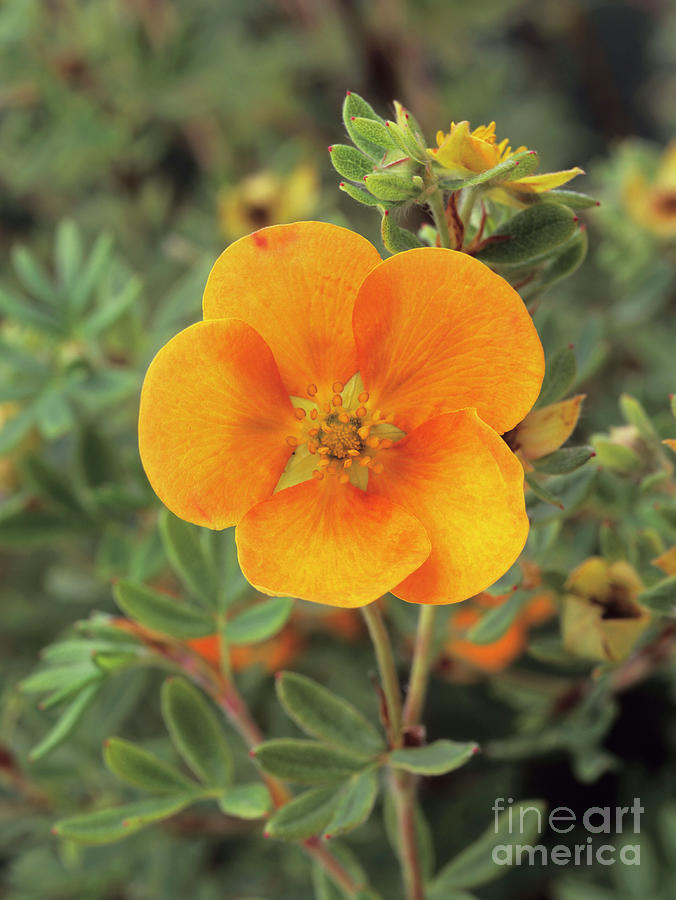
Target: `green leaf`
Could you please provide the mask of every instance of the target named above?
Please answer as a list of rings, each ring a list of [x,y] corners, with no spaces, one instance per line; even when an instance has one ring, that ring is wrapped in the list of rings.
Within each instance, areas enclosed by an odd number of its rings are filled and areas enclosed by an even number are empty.
[[[58,388],[50,388],[39,397],[34,407],[34,413],[39,431],[50,441],[66,434],[74,425],[74,419],[72,410],[64,392]]]
[[[582,210],[601,205],[595,199],[583,193],[577,191],[556,189],[547,191],[543,196],[537,198],[545,202],[559,203],[569,207],[576,211]]]
[[[545,456],[533,461],[535,469],[546,474],[551,474],[556,475],[563,474],[567,474],[576,470],[586,463],[595,453],[592,447],[582,446],[576,447],[563,448]]]
[[[577,373],[576,359],[572,347],[565,347],[558,351],[546,360],[545,374],[541,390],[536,406],[541,407],[549,405],[562,399],[569,391],[575,381]]]
[[[537,291],[541,291],[552,286],[561,280],[573,274],[582,264],[587,255],[588,247],[587,229],[579,228],[573,236],[553,259],[549,260],[534,283]]]
[[[420,194],[419,188],[414,185],[409,174],[401,177],[395,175],[376,173],[364,177],[364,183],[367,189],[373,196],[382,201],[403,201],[412,199]]]
[[[278,632],[286,623],[291,613],[294,603],[294,598],[276,597],[262,601],[251,606],[227,621],[226,634],[228,641],[233,644],[245,644],[267,640]]]
[[[674,614],[676,611],[676,575],[662,580],[653,586],[641,593],[637,598],[639,603],[661,614]]]
[[[24,326],[35,329],[52,336],[57,335],[62,336],[64,332],[63,324],[56,317],[54,311],[43,304],[24,297],[19,297],[0,287],[0,312],[9,319],[14,320]]]
[[[334,787],[328,788],[324,787],[306,791],[279,809],[269,820],[265,834],[270,837],[292,841],[301,840],[323,833],[332,817],[340,798],[340,791]]]
[[[74,287],[82,261],[82,245],[77,225],[71,220],[63,220],[58,224],[55,243],[55,261],[56,271],[61,285],[65,292],[69,292]]]
[[[177,813],[194,801],[195,797],[189,794],[179,794],[156,797],[112,809],[102,810],[66,819],[56,823],[53,830],[55,834],[61,838],[88,844],[106,844],[128,837],[147,825],[163,820]]]
[[[408,250],[423,247],[423,243],[410,231],[399,226],[394,223],[388,211],[385,210],[381,223],[381,233],[383,242],[387,250],[394,254]]]
[[[352,118],[366,118],[380,123],[384,125],[384,121],[363,98],[353,92],[348,92],[343,105],[343,121],[350,138],[357,147],[375,160],[380,160],[384,154],[381,147],[364,138],[360,134],[353,126]]]
[[[205,553],[199,539],[200,533],[199,527],[178,518],[167,510],[163,510],[160,519],[160,531],[168,560],[189,592],[213,609],[219,608],[218,598],[219,592],[219,578],[211,556]]]
[[[29,407],[22,410],[7,421],[0,429],[0,455],[5,455],[19,443],[26,435],[35,423],[35,417],[34,410]]]
[[[374,767],[357,775],[351,777],[344,788],[334,813],[326,828],[326,837],[332,837],[353,830],[367,820],[370,816],[377,796],[379,786],[378,771]]]
[[[43,268],[25,246],[17,245],[12,250],[12,262],[18,277],[28,292],[46,304],[53,305],[55,301],[55,290]]]
[[[375,145],[385,150],[395,149],[397,145],[393,139],[387,124],[382,124],[382,122],[369,118],[356,116],[351,118],[351,125],[352,129],[361,139],[366,141],[370,144]]]
[[[530,472],[526,472],[524,476],[525,481],[535,495],[541,500],[560,509],[564,509],[564,505],[559,497],[550,491],[537,479]]]
[[[338,144],[334,144],[329,149],[331,163],[339,174],[353,181],[361,181],[365,176],[373,171],[373,162],[357,149],[348,145]]]
[[[3,516],[0,520],[0,546],[9,547],[14,547],[24,550],[35,544],[60,542],[82,531],[82,525],[78,523],[66,522],[62,513],[27,509],[21,509]]]
[[[219,800],[219,807],[225,814],[242,819],[255,819],[267,815],[270,809],[271,800],[267,788],[258,782],[230,787]]]
[[[143,585],[122,579],[114,586],[113,592],[116,603],[125,614],[149,628],[174,637],[187,639],[206,636],[214,633],[216,629],[212,617],[201,610],[182,604],[179,600],[159,593]]]
[[[272,740],[259,744],[251,753],[265,772],[278,778],[302,784],[317,784],[344,779],[362,770],[368,765],[368,761],[351,753],[313,741],[289,738]]]
[[[479,839],[471,844],[450,862],[444,866],[430,885],[428,896],[428,900],[446,900],[451,891],[483,885],[500,877],[505,871],[505,866],[494,862],[493,853],[496,847],[512,848],[518,844],[527,845],[534,841],[547,825],[544,814],[546,807],[542,801],[521,801],[509,805],[507,811],[501,813]]]
[[[341,182],[339,185],[340,190],[348,194],[353,199],[363,205],[382,208],[383,202],[374,197],[363,188],[349,183]]]
[[[295,673],[283,672],[278,678],[276,684],[278,698],[288,714],[305,733],[346,750],[365,756],[372,756],[385,750],[384,741],[373,725],[353,706],[312,679]]]
[[[63,713],[49,732],[29,753],[29,760],[33,762],[45,756],[59,744],[70,734],[85,711],[100,689],[101,681],[99,680],[84,687]]]
[[[591,439],[591,443],[596,453],[598,463],[602,466],[619,472],[630,473],[641,469],[643,462],[637,452],[628,446],[616,443],[602,435],[594,435]]]
[[[60,506],[66,511],[77,516],[86,515],[81,503],[71,487],[71,480],[64,476],[62,472],[52,467],[40,456],[32,455],[24,459],[22,465],[28,480],[32,486],[42,497]]]
[[[473,742],[458,742],[442,739],[425,746],[397,749],[388,754],[388,761],[391,766],[422,775],[441,775],[452,771],[466,764],[479,749],[478,745]]]
[[[96,670],[90,657],[77,664],[73,663],[45,668],[33,673],[25,678],[20,684],[23,693],[39,693],[45,691],[59,689],[74,683],[85,677],[95,674]]]
[[[521,591],[513,591],[504,602],[486,612],[468,632],[466,638],[471,642],[482,645],[493,643],[501,638],[507,631],[521,611],[529,596]]]
[[[86,262],[78,274],[77,280],[73,287],[69,298],[71,307],[76,311],[82,311],[92,291],[101,280],[110,263],[113,244],[113,239],[110,234],[104,233],[97,238]]]
[[[491,265],[506,266],[514,266],[534,263],[549,255],[572,236],[576,228],[573,213],[566,207],[544,203],[526,209],[509,220],[492,234],[491,238],[499,239],[485,247],[477,254],[477,258]]]
[[[120,290],[113,296],[107,298],[105,303],[87,319],[82,328],[83,335],[89,339],[93,339],[110,327],[132,306],[139,296],[142,288],[142,281],[136,276],[132,276]]]
[[[232,757],[224,735],[222,725],[202,693],[183,678],[170,678],[165,681],[162,688],[161,704],[163,717],[174,744],[187,764],[200,780],[211,786],[227,788],[232,780]]]
[[[104,742],[104,760],[108,769],[119,778],[132,786],[156,793],[177,793],[196,789],[196,785],[181,774],[179,770],[160,759],[153,754],[122,738],[111,738]]]
[[[653,445],[659,445],[660,439],[650,418],[641,404],[637,399],[628,394],[624,393],[620,396],[619,403],[621,412],[627,423],[633,425],[647,442]]]

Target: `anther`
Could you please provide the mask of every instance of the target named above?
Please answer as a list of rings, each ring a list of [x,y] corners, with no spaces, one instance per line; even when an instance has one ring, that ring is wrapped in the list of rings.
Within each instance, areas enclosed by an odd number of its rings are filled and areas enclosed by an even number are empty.
[[[309,437],[313,437],[317,436],[319,432],[319,428],[317,427],[312,427],[308,432]]]
[[[378,448],[380,445],[380,440],[376,437],[370,437],[366,442],[367,446],[374,449]]]
[[[332,386],[332,390],[336,393],[340,393],[343,391],[344,387],[343,383],[339,381],[335,381]]]
[[[384,471],[384,467],[382,463],[374,463],[370,468],[371,471],[375,474],[380,474]]]
[[[315,421],[318,417],[318,411],[315,407],[315,409],[312,409],[310,413],[310,418]]]
[[[340,484],[345,484],[349,482],[349,475],[345,474],[341,474],[338,479]]]
[[[373,412],[372,417],[372,419],[374,423],[379,421],[384,418],[382,414],[381,410],[377,409]]]
[[[323,456],[318,462],[318,467],[323,468],[328,467],[330,464],[330,460],[325,456]]]
[[[366,440],[368,438],[370,431],[370,425],[364,425],[359,428],[357,433],[362,440]]]
[[[352,458],[356,457],[360,455],[360,451],[355,449],[349,449],[347,452],[349,457],[353,457]]]
[[[338,419],[341,423],[345,424],[349,424],[350,418],[348,414],[344,412],[339,414]]]
[[[313,383],[312,383],[307,386],[306,391],[308,395],[312,397],[316,395],[318,390],[317,386]]]
[[[330,451],[328,447],[324,446],[319,446],[317,452],[321,455],[328,455]]]
[[[365,406],[361,406],[356,409],[355,413],[357,417],[362,417],[366,416],[367,412],[367,410]]]
[[[317,469],[312,472],[312,477],[318,480],[322,480],[324,477],[324,473]]]
[[[342,405],[342,399],[341,394],[337,393],[333,395],[332,401],[332,405],[335,407],[341,407]]]
[[[349,469],[352,465],[352,461],[353,462],[352,458],[348,458],[344,460],[343,466],[345,469]]]
[[[295,408],[294,412],[295,418],[299,420],[299,421],[303,420],[306,416],[307,414],[305,409],[298,407],[300,408]]]
[[[394,442],[390,439],[385,438],[381,440],[380,445],[380,449],[388,449],[392,447]]]
[[[369,467],[371,463],[372,459],[370,456],[363,456],[359,461],[358,465],[361,467]]]
[[[286,443],[291,447],[297,447],[298,445],[298,439],[293,436],[287,436],[286,439]]]
[[[368,401],[369,397],[369,393],[365,391],[362,391],[358,396],[358,401],[361,403],[365,403]]]
[[[309,452],[313,455],[317,453],[317,444],[312,441],[308,441],[308,444],[307,444]]]

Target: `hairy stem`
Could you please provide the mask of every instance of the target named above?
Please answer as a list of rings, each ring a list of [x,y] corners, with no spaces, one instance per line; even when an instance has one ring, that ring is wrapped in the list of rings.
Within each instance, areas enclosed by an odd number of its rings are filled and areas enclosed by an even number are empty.
[[[403,725],[405,729],[419,724],[422,716],[429,678],[429,674],[432,661],[432,648],[436,607],[423,605],[420,609],[414,654],[408,691],[403,714]]]
[[[451,239],[445,212],[442,192],[438,190],[432,190],[426,198],[426,201],[432,214],[435,226],[437,230],[441,247],[447,248],[451,249]]]
[[[402,705],[401,692],[390,639],[380,610],[377,604],[373,603],[361,608],[374,648],[387,710],[387,727],[389,742],[392,747],[400,747],[402,742],[401,728],[402,716]]]

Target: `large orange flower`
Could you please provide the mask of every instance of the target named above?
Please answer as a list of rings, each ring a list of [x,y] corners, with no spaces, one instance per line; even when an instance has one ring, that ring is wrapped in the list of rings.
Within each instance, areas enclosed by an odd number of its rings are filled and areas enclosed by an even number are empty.
[[[518,557],[527,536],[521,465],[498,435],[520,423],[538,396],[544,368],[542,349],[531,319],[516,291],[486,266],[465,254],[438,248],[415,249],[382,261],[373,246],[357,234],[329,224],[308,222],[265,228],[232,244],[215,263],[204,293],[204,321],[186,328],[159,351],[148,371],[142,392],[139,428],[141,457],[151,484],[162,501],[179,517],[217,530],[237,524],[237,545],[242,572],[259,591],[347,607],[364,606],[388,591],[414,603],[448,603],[462,600],[491,585]]]

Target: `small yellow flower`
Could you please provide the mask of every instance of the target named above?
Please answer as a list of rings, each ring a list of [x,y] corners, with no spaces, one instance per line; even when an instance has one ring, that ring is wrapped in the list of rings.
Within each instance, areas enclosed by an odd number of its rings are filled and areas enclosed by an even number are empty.
[[[308,217],[316,208],[319,198],[319,186],[317,172],[313,166],[301,163],[286,177],[271,170],[263,170],[246,178],[238,185],[220,192],[218,198],[218,214],[222,232],[229,239],[235,239],[267,226],[284,222],[295,222]]]
[[[437,147],[428,151],[437,163],[459,177],[468,177],[488,170],[515,155],[528,150],[524,145],[513,151],[506,138],[498,143],[495,132],[495,122],[480,126],[471,132],[468,120],[456,123],[452,121],[448,135],[441,131],[437,133]],[[560,187],[584,171],[578,167],[556,172],[527,175],[520,179],[505,182],[495,189],[496,198],[513,205],[524,205],[528,203],[530,195],[542,193]]]
[[[629,213],[636,222],[660,238],[667,239],[676,238],[676,139],[673,139],[664,152],[653,180],[648,180],[642,171],[634,169],[626,179],[623,190],[624,202]]]
[[[503,436],[508,445],[520,460],[525,470],[530,472],[533,468],[531,462],[552,453],[559,448],[569,439],[577,424],[580,413],[580,408],[585,396],[581,394],[560,402],[548,405],[531,411],[522,422]]]
[[[562,634],[564,647],[573,655],[587,659],[603,661],[621,661],[629,655],[636,641],[650,623],[651,613],[636,600],[643,589],[642,582],[633,568],[625,561],[610,563],[599,557],[590,557],[573,572],[566,583],[567,592],[563,597]]]
[[[652,564],[661,569],[666,575],[671,576],[676,575],[676,544],[668,549],[658,557],[652,560]]]

